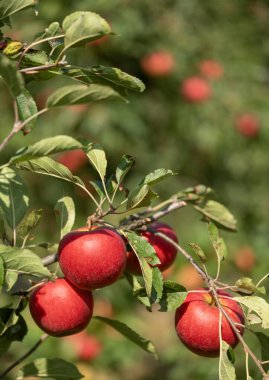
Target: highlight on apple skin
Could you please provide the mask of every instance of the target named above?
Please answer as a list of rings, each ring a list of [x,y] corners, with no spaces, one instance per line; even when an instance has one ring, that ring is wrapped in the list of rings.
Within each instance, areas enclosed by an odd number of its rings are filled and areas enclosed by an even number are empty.
[[[208,289],[197,289],[197,291],[190,292],[181,306],[176,310],[175,319],[175,326],[177,335],[183,344],[191,351],[199,355],[207,357],[218,357],[220,348],[219,324],[220,318],[220,310],[216,305],[213,298]],[[219,290],[218,295],[219,301],[225,311],[234,323],[238,323],[237,328],[241,335],[244,333],[244,316],[243,311],[239,304],[233,300],[231,295],[227,292]],[[233,348],[238,344],[238,338],[232,328],[226,317],[222,314],[221,325],[221,329],[222,339]]]
[[[99,227],[89,230],[85,228],[72,231],[65,235],[60,242],[58,250],[58,258],[61,269],[66,278],[74,285],[82,289],[88,290],[100,288],[110,285],[119,279],[125,269],[127,257],[125,244],[123,240],[116,230],[108,227]]]
[[[92,317],[93,309],[93,298],[91,292],[80,289],[77,288],[64,278],[59,278],[54,281],[50,281],[45,283],[39,287],[30,294],[29,303],[30,312],[34,320],[39,327],[48,334],[57,337],[65,336],[75,334],[83,330],[89,323]]]

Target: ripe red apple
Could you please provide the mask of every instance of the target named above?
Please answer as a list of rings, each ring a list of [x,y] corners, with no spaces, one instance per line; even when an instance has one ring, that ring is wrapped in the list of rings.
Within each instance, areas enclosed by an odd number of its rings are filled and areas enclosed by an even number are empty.
[[[79,333],[66,338],[67,342],[72,345],[73,349],[74,347],[75,354],[79,360],[85,361],[89,361],[94,359],[98,356],[99,356],[102,351],[102,345],[100,341],[94,336],[89,334],[85,331],[83,331]]]
[[[48,282],[40,286],[30,295],[29,304],[31,315],[38,326],[44,331],[50,335],[55,336],[64,336],[74,334],[81,331],[87,326],[91,319],[93,310],[93,298],[91,292],[76,288],[70,282],[63,278],[58,278],[57,280]]]
[[[149,54],[143,57],[141,61],[141,66],[144,72],[148,75],[154,77],[158,77],[165,76],[171,73],[173,70],[175,66],[175,62],[173,57],[171,53],[163,51],[158,51]]]
[[[82,289],[91,289],[102,288],[115,282],[121,275],[125,269],[127,257],[125,244],[120,235],[114,229],[107,227],[101,227],[90,230],[74,230],[64,236],[60,242],[58,251],[59,259],[59,263],[62,270],[67,279],[76,286]]]
[[[162,272],[169,268],[173,263],[175,259],[177,253],[177,249],[170,243],[165,240],[161,237],[154,234],[154,232],[146,231],[139,234],[143,237],[153,246],[160,261],[160,264],[156,265]],[[158,232],[162,233],[172,240],[177,243],[178,242],[176,234],[174,230],[168,225],[162,222],[155,222],[150,225],[150,227]],[[127,255],[127,264],[126,269],[130,272],[136,275],[141,275],[141,270],[138,259],[133,251],[129,251]]]
[[[237,268],[241,271],[247,273],[251,272],[256,262],[256,257],[255,253],[251,247],[247,246],[243,246],[236,252],[234,261]]]
[[[184,80],[180,88],[181,93],[184,99],[189,102],[196,103],[204,102],[210,98],[212,94],[211,88],[206,80],[202,78],[197,76],[193,76],[188,78]]]
[[[88,159],[86,154],[80,149],[77,149],[69,151],[63,153],[58,157],[57,161],[62,164],[66,166],[72,173],[77,173],[80,168],[88,162]]]
[[[252,138],[257,136],[259,132],[260,128],[260,122],[254,115],[249,113],[245,113],[238,117],[236,120],[235,126],[238,131],[243,135],[249,138]]]
[[[199,289],[196,291],[188,293],[185,302],[176,310],[175,319],[175,325],[177,334],[182,343],[193,352],[201,356],[214,357],[218,356],[220,347],[219,336],[219,324],[220,312],[213,299],[208,289]],[[242,310],[238,303],[231,299],[232,297],[229,293],[222,291],[218,291],[219,300],[223,308],[232,320],[237,323],[244,325],[244,315]],[[226,317],[222,315],[221,329],[222,339],[232,347],[236,346],[238,342],[238,338],[232,329]],[[242,335],[244,330],[243,326],[236,326]]]
[[[220,63],[214,60],[203,60],[205,61],[201,61],[199,65],[199,70],[201,74],[210,79],[218,79],[222,77],[224,72],[223,68]]]

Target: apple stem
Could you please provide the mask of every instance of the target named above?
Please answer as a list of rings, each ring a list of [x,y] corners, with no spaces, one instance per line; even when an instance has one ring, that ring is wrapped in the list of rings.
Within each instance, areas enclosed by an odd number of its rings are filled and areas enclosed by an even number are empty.
[[[44,334],[43,334],[35,344],[23,355],[14,362],[0,374],[0,379],[5,379],[5,376],[13,369],[23,361],[35,351],[49,336],[50,335]]]

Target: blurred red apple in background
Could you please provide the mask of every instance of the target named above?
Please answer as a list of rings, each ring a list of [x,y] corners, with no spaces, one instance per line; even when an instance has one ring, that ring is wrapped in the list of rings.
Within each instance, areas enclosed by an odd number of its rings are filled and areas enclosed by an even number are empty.
[[[142,58],[141,62],[141,66],[144,72],[148,75],[154,77],[160,77],[165,76],[171,73],[173,70],[175,66],[175,62],[173,57],[171,53],[163,51],[157,51],[159,52],[154,52],[147,55]]]
[[[220,63],[214,60],[203,60],[205,61],[201,61],[199,65],[199,70],[201,74],[210,79],[218,79],[222,77],[224,72],[223,68],[220,64]]]
[[[257,117],[256,118],[253,114],[247,113],[246,113],[240,116],[236,119],[235,126],[238,131],[243,135],[250,138],[255,137],[258,135],[260,128],[260,122]]]
[[[211,97],[212,93],[211,88],[206,80],[202,78],[197,76],[193,76],[188,78],[184,80],[180,87],[180,90],[183,97],[186,101],[194,103],[198,103],[203,102],[207,100]]]
[[[256,262],[256,257],[255,253],[250,246],[242,246],[235,254],[235,256],[234,261],[237,268],[241,271],[246,273],[251,272]]]
[[[66,166],[72,173],[77,173],[79,169],[87,163],[88,163],[88,159],[86,154],[80,149],[76,149],[74,150],[68,151],[63,153],[59,155],[57,161],[62,164]]]
[[[191,290],[199,287],[203,285],[204,283],[202,278],[191,264],[186,264],[179,268],[179,270],[176,276],[176,281],[180,284],[184,286],[187,290]]]
[[[102,344],[95,336],[91,335],[85,331],[83,331],[79,333],[65,338],[66,341],[71,344],[78,359],[84,361],[89,361],[94,359],[100,355],[102,351]]]

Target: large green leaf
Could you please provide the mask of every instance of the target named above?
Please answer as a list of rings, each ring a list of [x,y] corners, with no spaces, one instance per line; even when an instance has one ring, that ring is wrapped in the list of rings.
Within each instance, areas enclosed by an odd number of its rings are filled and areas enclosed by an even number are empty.
[[[75,221],[75,205],[72,198],[68,196],[65,196],[58,200],[58,201],[54,209],[56,216],[57,222],[60,227],[61,233],[61,238],[66,234],[71,231]]]
[[[117,98],[124,99],[119,93],[110,87],[96,84],[92,84],[88,86],[86,85],[75,85],[62,87],[57,90],[51,95],[49,97],[47,101],[47,108],[69,105],[89,103],[91,102],[98,101],[110,98]]]
[[[85,187],[83,182],[78,176],[73,176],[69,169],[65,166],[61,164],[56,162],[52,159],[48,157],[43,157],[26,162],[17,163],[16,166],[19,169],[50,176],[65,180],[73,183],[81,187]]]
[[[25,121],[38,112],[36,104],[32,96],[28,90],[27,89],[23,89],[23,91],[17,96],[16,97],[16,101],[18,109],[19,121],[24,122]],[[35,125],[36,119],[36,117],[26,123],[22,131],[23,131],[24,134],[28,134],[32,129]]]
[[[15,62],[13,62],[5,56],[2,54],[0,54],[0,74],[2,78],[3,78],[10,90],[12,94],[16,97],[20,95],[24,89],[24,81],[22,76],[20,72],[17,70]]]
[[[16,380],[22,380],[27,377],[49,378],[55,380],[77,380],[83,378],[83,376],[78,370],[75,365],[66,361],[62,359],[52,359],[40,358],[35,360],[31,363],[27,364],[21,368]]]
[[[158,355],[156,349],[151,341],[148,340],[142,337],[129,327],[125,324],[119,321],[106,318],[105,317],[95,316],[94,318],[99,320],[107,324],[112,327],[131,341],[136,344],[145,351],[151,354],[157,359],[158,359]]]
[[[225,341],[221,341],[220,348],[219,370],[219,380],[236,380],[235,368],[229,357],[229,350],[232,350],[229,346]]]
[[[26,8],[35,6],[37,2],[36,0],[1,0],[0,5],[0,20],[4,19]]]
[[[236,231],[236,225],[237,221],[227,208],[223,205],[218,202],[209,199],[203,207],[195,206],[193,207],[197,210],[206,218],[206,220],[210,219],[211,220],[219,225],[219,227],[224,227],[229,230]]]
[[[4,268],[6,275],[10,272],[18,275],[20,274],[42,278],[44,277],[49,278],[51,277],[51,274],[47,268],[43,266],[41,259],[35,253],[28,249],[24,249],[2,245],[0,245],[0,256],[4,263]]]
[[[24,216],[27,210],[29,202],[29,198],[26,194],[25,188],[19,176],[15,172],[14,170],[8,167],[4,167],[0,173],[0,208],[5,219],[8,225],[14,230],[20,222]]]
[[[150,187],[150,186],[146,184],[142,184],[132,190],[129,195],[126,207],[127,210],[137,208],[148,206],[150,205],[152,200],[158,196]]]
[[[62,28],[65,34],[64,42],[65,44],[65,49],[72,47],[80,46],[86,43],[97,39],[103,36],[112,33],[111,28],[107,21],[97,14],[92,12],[87,12],[79,11],[71,14],[64,19],[62,26]]]
[[[106,156],[104,151],[99,144],[90,144],[86,149],[85,147],[85,151],[89,160],[94,168],[99,174],[101,179],[105,179],[104,178],[106,174],[107,163]]]
[[[62,135],[51,137],[43,139],[32,145],[19,149],[11,159],[10,158],[9,164],[14,164],[23,161],[28,161],[37,158],[45,156],[62,152],[68,150],[77,149],[82,148],[82,144],[74,138],[70,136]]]
[[[234,297],[233,299],[238,302],[244,305],[251,311],[255,312],[261,319],[261,326],[265,329],[269,328],[269,305],[263,298],[256,296],[247,296],[243,297]]]
[[[145,86],[143,82],[139,79],[135,77],[124,72],[118,68],[111,67],[107,67],[99,65],[100,66],[93,66],[90,70],[93,74],[115,84],[126,88],[132,90],[140,92],[142,92],[145,90]]]
[[[182,286],[174,282],[170,281],[164,281],[163,286],[163,292],[162,297],[159,303],[160,303],[160,310],[158,311],[164,312],[173,311],[177,309],[184,301],[187,295],[187,293],[186,289]]]

